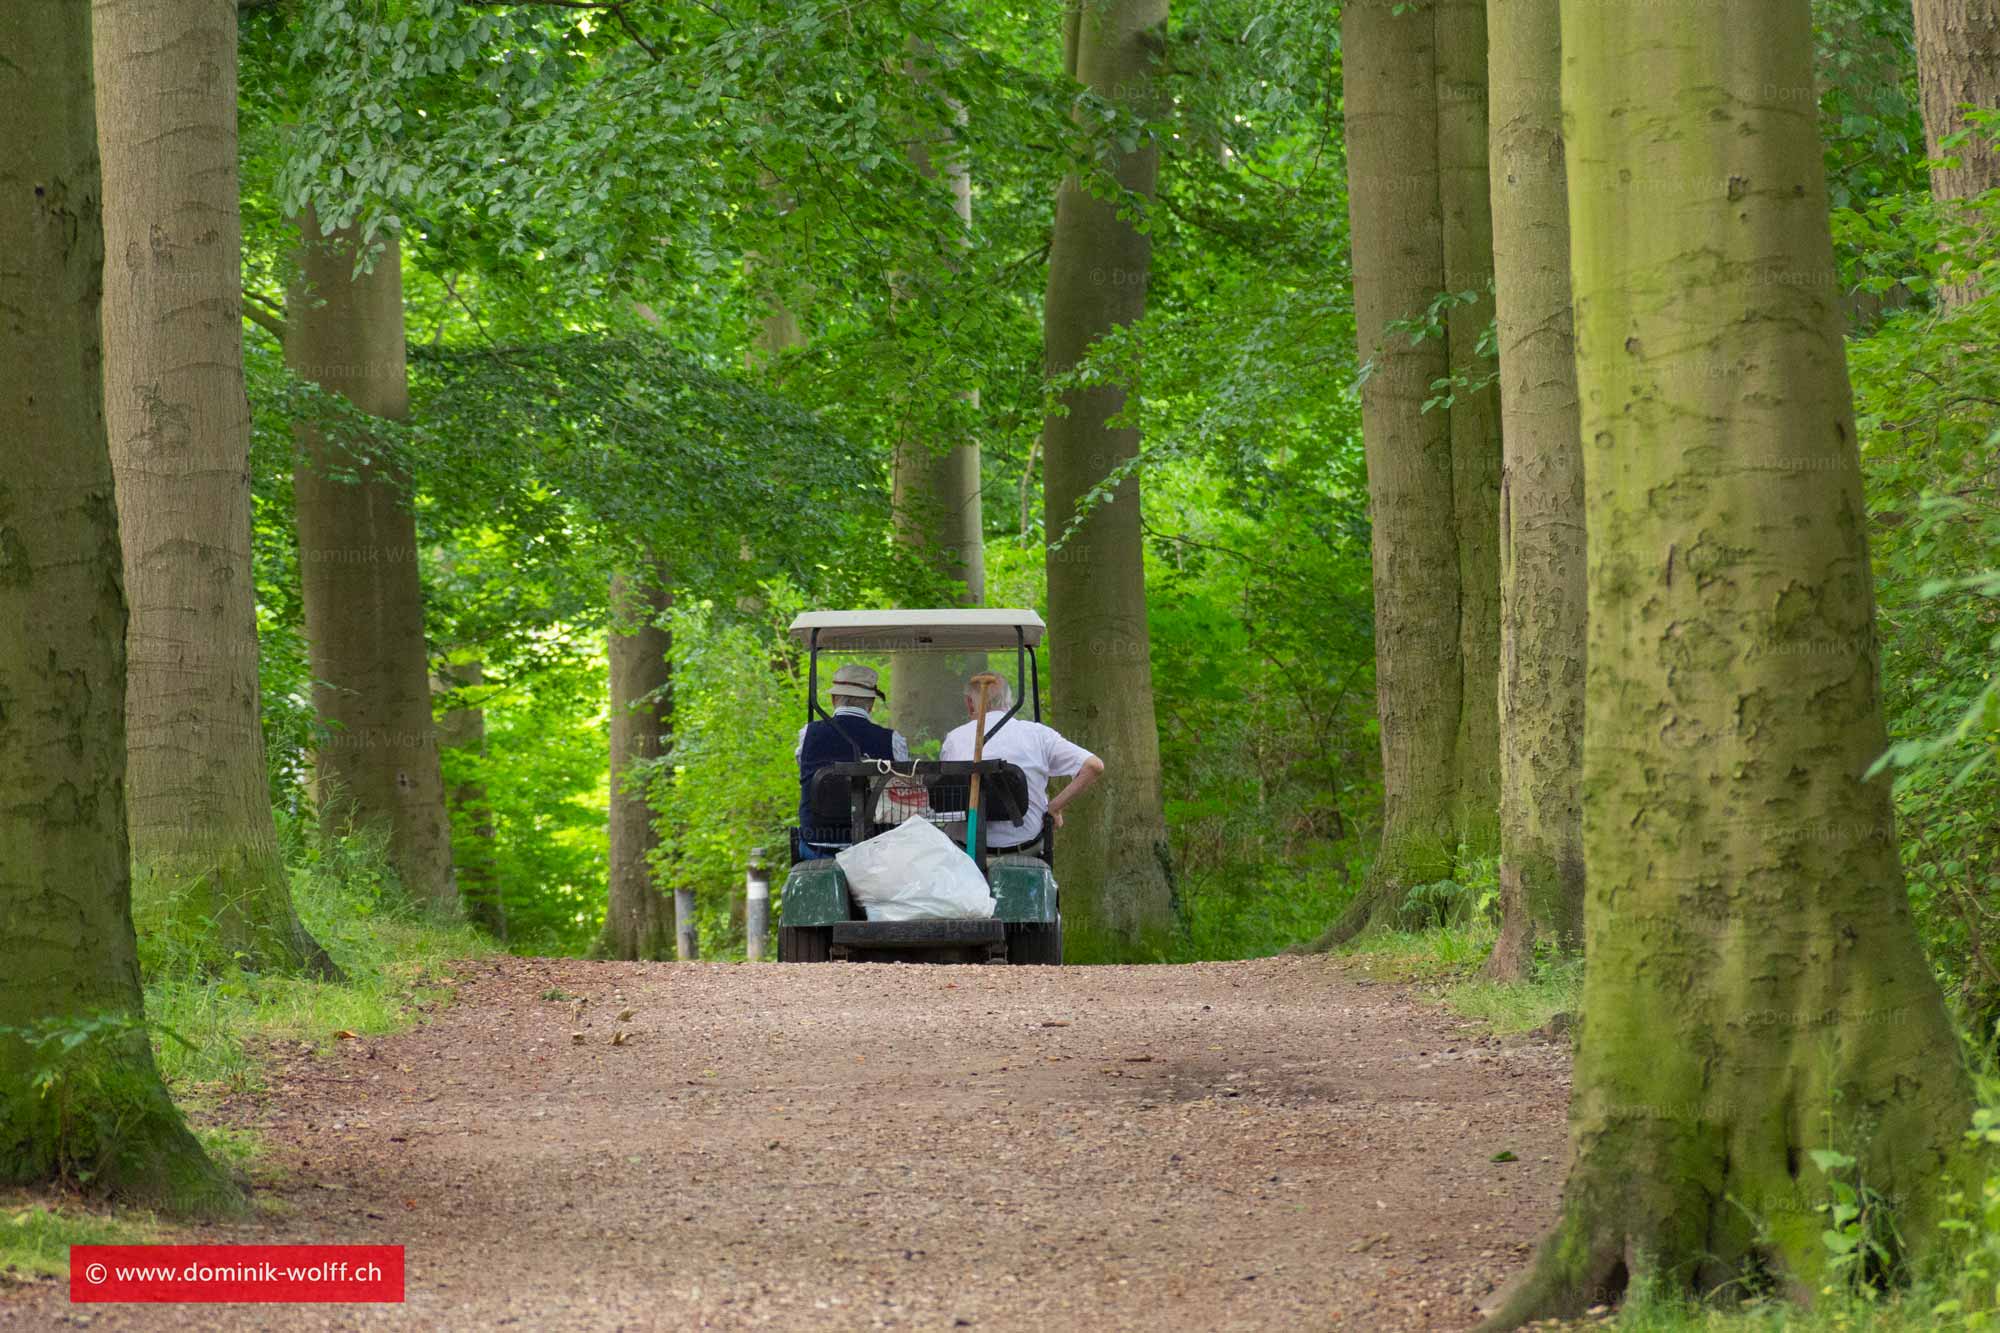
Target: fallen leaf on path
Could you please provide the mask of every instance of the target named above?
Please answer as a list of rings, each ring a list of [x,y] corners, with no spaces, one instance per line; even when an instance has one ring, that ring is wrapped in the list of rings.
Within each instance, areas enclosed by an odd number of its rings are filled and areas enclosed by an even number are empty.
[[[1141,1055],[1124,1057],[1124,1062],[1129,1063],[1149,1063],[1153,1061],[1154,1057],[1149,1054],[1145,1055]]]
[[[343,1029],[337,1031],[332,1035],[339,1040],[358,1040],[360,1035],[351,1030]]]
[[[621,1011],[618,1015],[618,1021],[622,1022],[629,1021],[635,1016],[635,1009],[628,1008]]]
[[[1518,1161],[1517,1155],[1511,1151],[1503,1150],[1492,1156],[1491,1161],[1495,1163],[1508,1163]]]
[[[610,1040],[610,1044],[614,1046],[621,1046],[627,1043],[627,1034],[622,1030],[617,1030],[612,1033]]]
[[[1058,1028],[1071,1026],[1071,1022],[1067,1020],[1047,1020],[1040,1025],[1044,1028]]]
[[[575,1031],[571,1033],[571,1037],[573,1044],[583,1044],[586,1040],[586,1033],[579,1031]]]

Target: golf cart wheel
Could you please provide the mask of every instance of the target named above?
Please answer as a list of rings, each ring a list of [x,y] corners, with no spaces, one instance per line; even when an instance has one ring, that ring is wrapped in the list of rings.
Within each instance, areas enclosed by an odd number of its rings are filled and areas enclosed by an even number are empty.
[[[1057,966],[1062,964],[1062,935],[1060,919],[1053,924],[1031,923],[1009,924],[1007,928],[1007,957],[1010,965],[1040,965]]]
[[[781,927],[778,933],[779,961],[787,963],[808,963],[830,961],[831,927]]]

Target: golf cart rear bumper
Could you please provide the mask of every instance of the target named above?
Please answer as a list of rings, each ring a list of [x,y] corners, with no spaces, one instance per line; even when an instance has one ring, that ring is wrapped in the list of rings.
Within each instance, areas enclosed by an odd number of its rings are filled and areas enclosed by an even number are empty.
[[[968,947],[989,944],[1005,945],[1005,923],[992,919],[956,920],[927,919],[901,922],[848,921],[831,927],[833,946],[875,950],[907,948]]]
[[[886,955],[927,954],[949,951],[964,953],[967,961],[1006,961],[1006,924],[994,919],[974,920],[924,920],[901,922],[842,922],[831,926],[830,956],[833,960],[879,958]]]

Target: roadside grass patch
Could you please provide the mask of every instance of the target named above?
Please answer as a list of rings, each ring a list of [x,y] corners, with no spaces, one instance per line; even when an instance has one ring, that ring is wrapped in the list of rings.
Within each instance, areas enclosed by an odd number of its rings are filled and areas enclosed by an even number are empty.
[[[1581,959],[1538,958],[1525,979],[1513,982],[1491,981],[1478,975],[1497,938],[1497,926],[1483,919],[1467,924],[1410,932],[1382,932],[1361,938],[1339,952],[1351,968],[1376,980],[1406,983],[1428,993],[1457,1015],[1483,1025],[1496,1035],[1513,1035],[1545,1028],[1560,1014],[1578,1014],[1581,1001],[1583,966]]]
[[[289,848],[294,900],[301,920],[346,975],[338,982],[205,968],[199,950],[183,950],[173,935],[140,935],[140,950],[155,1056],[169,1085],[182,1100],[199,1090],[246,1091],[260,1086],[263,1047],[276,1043],[322,1045],[345,1033],[361,1036],[386,1034],[412,1025],[424,1010],[449,1000],[449,963],[499,952],[496,945],[464,922],[442,920],[409,903],[390,871],[381,845],[357,836],[318,846],[301,846],[302,837]]]
[[[156,1239],[160,1231],[151,1214],[135,1209],[102,1210],[69,1200],[54,1202],[20,1190],[0,1190],[0,1288],[9,1282],[51,1277],[67,1279],[69,1247],[76,1244],[146,1244]]]
[[[1930,1302],[1917,1292],[1873,1301],[1841,1296],[1824,1296],[1810,1309],[1775,1296],[1731,1304],[1704,1304],[1685,1296],[1664,1296],[1635,1286],[1612,1319],[1570,1324],[1571,1329],[1608,1328],[1623,1333],[1925,1333],[1957,1325],[1942,1323],[1930,1312]]]

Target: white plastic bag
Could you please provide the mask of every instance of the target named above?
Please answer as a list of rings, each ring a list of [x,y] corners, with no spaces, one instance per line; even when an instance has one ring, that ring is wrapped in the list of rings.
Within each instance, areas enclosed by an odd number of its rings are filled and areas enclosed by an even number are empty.
[[[924,819],[911,819],[886,832],[837,853],[836,859],[847,880],[849,890],[871,921],[904,921],[926,919],[988,919],[996,906],[977,864],[936,827]]]

